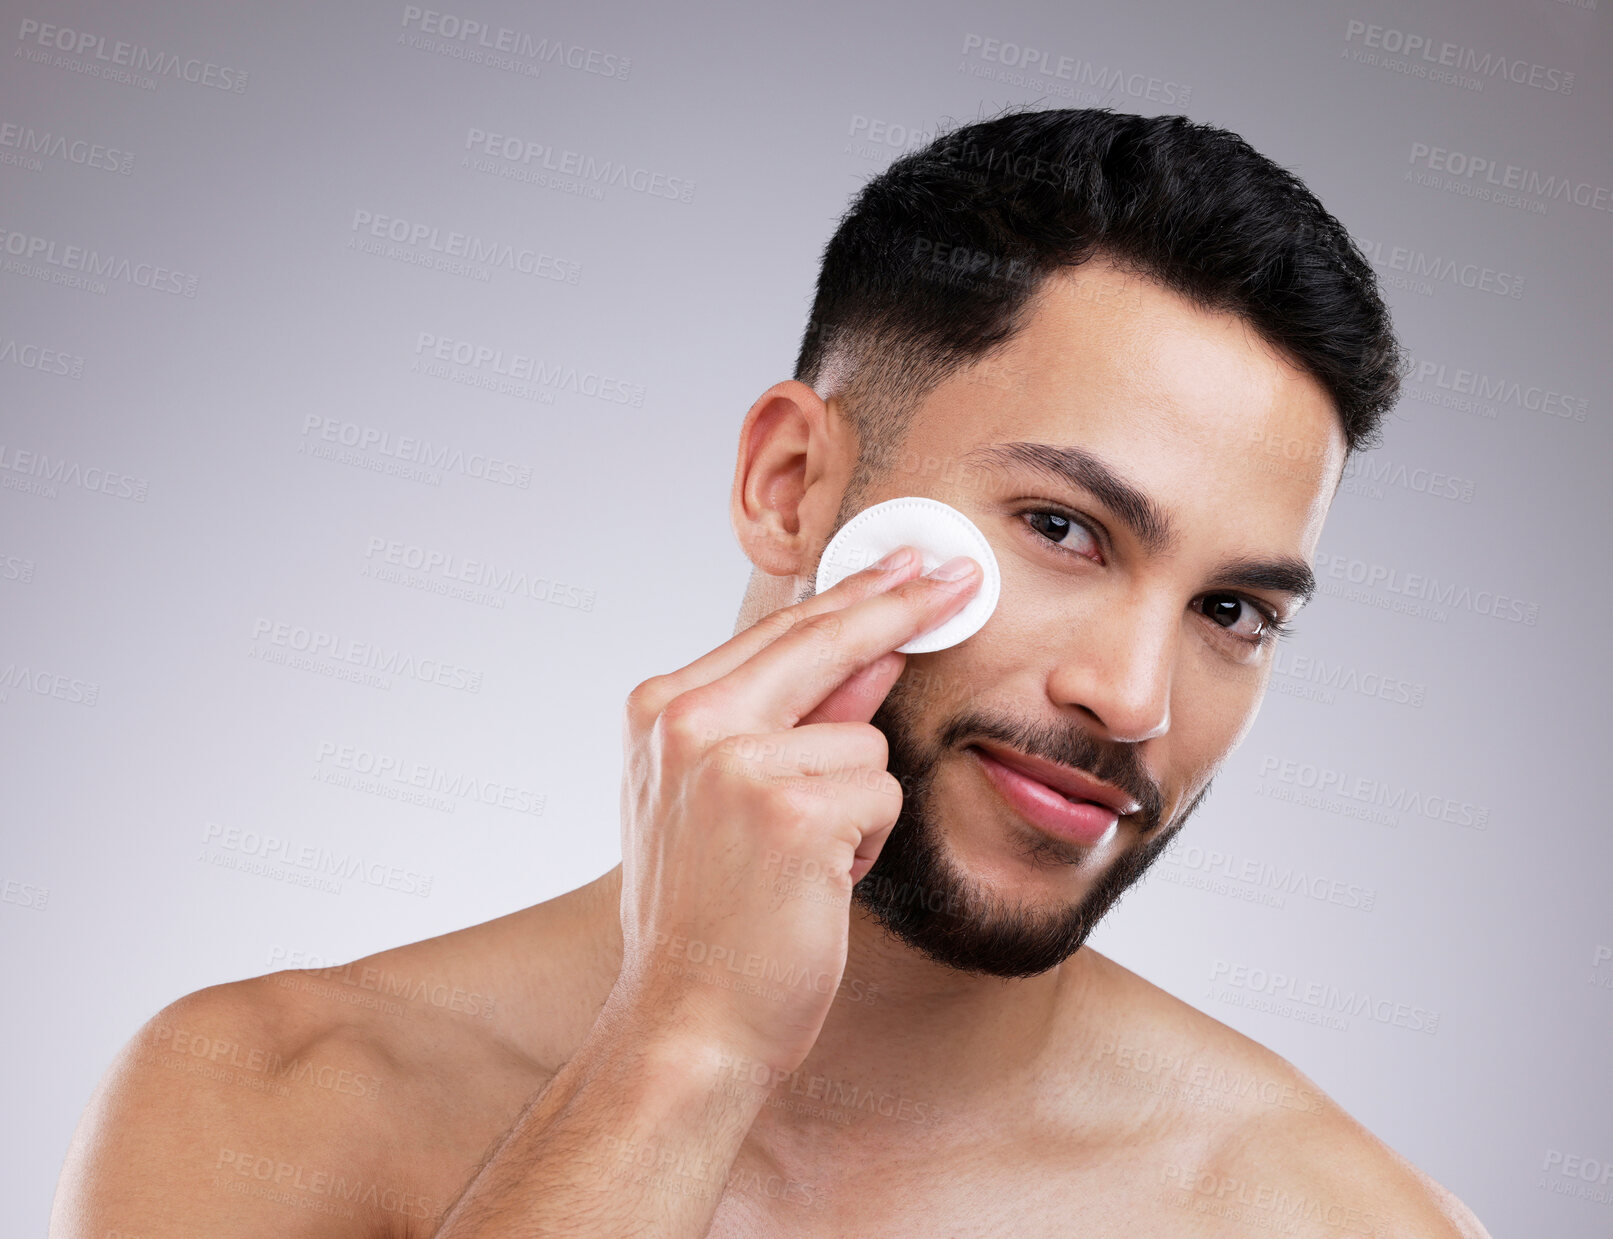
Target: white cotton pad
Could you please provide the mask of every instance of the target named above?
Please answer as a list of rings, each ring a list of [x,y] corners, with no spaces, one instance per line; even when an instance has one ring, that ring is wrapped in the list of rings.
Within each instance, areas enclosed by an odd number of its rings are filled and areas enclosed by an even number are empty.
[[[986,537],[968,517],[953,507],[933,499],[915,496],[892,499],[866,508],[844,524],[825,549],[818,566],[815,592],[824,592],[845,577],[869,567],[904,544],[921,551],[924,573],[961,554],[973,558],[982,567],[985,578],[961,610],[935,628],[896,648],[903,653],[929,653],[959,644],[982,628],[998,605],[1001,581],[998,563]]]

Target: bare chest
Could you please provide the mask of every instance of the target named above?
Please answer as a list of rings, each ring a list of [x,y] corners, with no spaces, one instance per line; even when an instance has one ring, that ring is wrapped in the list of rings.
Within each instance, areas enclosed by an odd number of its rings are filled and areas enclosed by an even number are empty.
[[[1067,1149],[1069,1165],[1057,1165],[1053,1158],[1003,1159],[985,1151],[948,1158],[914,1158],[894,1149],[886,1156],[863,1156],[854,1164],[828,1164],[788,1176],[743,1153],[735,1164],[708,1234],[709,1239],[826,1239],[878,1234],[883,1239],[999,1239],[1068,1239],[1072,1235],[1136,1239],[1244,1239],[1252,1233],[1280,1234],[1297,1239],[1323,1234],[1338,1238],[1337,1203],[1308,1199],[1304,1194],[1183,1165],[1167,1150],[1099,1155]]]
[[[929,1112],[888,1107],[878,1122],[826,1136],[818,1131],[786,1157],[777,1140],[747,1139],[731,1166],[697,1158],[672,1164],[623,1156],[600,1171],[670,1194],[697,1195],[717,1201],[709,1239],[807,1239],[876,1234],[883,1239],[963,1239],[967,1236],[1122,1236],[1126,1239],[1185,1239],[1270,1233],[1296,1237],[1350,1233],[1339,1212],[1347,1203],[1311,1198],[1303,1188],[1208,1164],[1206,1150],[1216,1145],[1213,1128],[1201,1122],[1170,1125],[1171,1136],[1125,1143],[1077,1138],[1057,1124],[1045,1126],[974,1114],[936,1122]],[[372,1214],[374,1239],[427,1239],[525,1107],[551,1078],[543,1069],[464,1054],[445,1058],[455,1066],[452,1080],[416,1074],[409,1105],[376,1113],[375,1148],[382,1152],[391,1197],[410,1208]]]
[[[666,1193],[707,1196],[717,1201],[708,1239],[829,1239],[876,1234],[883,1239],[993,1239],[1008,1234],[1020,1239],[1116,1236],[1125,1239],[1242,1239],[1252,1233],[1337,1237],[1339,1202],[1310,1199],[1305,1192],[1210,1170],[1191,1151],[1159,1147],[1098,1150],[1062,1147],[1051,1138],[1043,1148],[995,1147],[989,1138],[945,1151],[892,1138],[880,1148],[865,1147],[782,1166],[750,1141],[728,1167],[697,1160],[674,1164],[625,1160],[604,1170]],[[482,1097],[478,1114],[436,1115],[425,1142],[379,1132],[393,1151],[386,1179],[397,1187],[391,1197],[410,1206],[372,1215],[372,1239],[428,1239],[520,1110]],[[545,1080],[521,1081],[535,1091]]]

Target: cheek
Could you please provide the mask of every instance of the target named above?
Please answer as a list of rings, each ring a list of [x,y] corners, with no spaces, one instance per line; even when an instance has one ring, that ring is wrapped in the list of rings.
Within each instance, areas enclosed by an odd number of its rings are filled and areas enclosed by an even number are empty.
[[[983,695],[987,686],[1000,682],[1002,671],[990,664],[983,632],[950,649],[923,655],[910,655],[902,676],[886,700],[898,703],[904,717],[911,725],[931,734],[951,718],[970,711]]]
[[[1174,758],[1185,772],[1215,767],[1241,743],[1253,725],[1263,700],[1270,671],[1269,661],[1260,667],[1237,667],[1208,654],[1201,659],[1187,659],[1173,682],[1171,738]]]
[[[993,615],[978,635],[959,648],[965,649],[981,641],[983,657],[1005,665],[1028,657],[1042,656],[1088,624],[1095,591],[1093,581],[1080,582],[1069,575],[1061,577],[1026,561],[1022,549],[1012,540],[994,542],[1002,579],[1001,594]],[[998,536],[1008,538],[1008,532]]]

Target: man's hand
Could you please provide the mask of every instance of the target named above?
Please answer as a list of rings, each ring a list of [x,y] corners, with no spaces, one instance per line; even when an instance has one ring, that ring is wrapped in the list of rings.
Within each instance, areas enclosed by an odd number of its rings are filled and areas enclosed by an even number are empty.
[[[983,578],[974,560],[961,559],[965,575],[953,581],[917,576],[922,560],[910,549],[894,566],[878,564],[799,604],[781,609],[679,671],[645,680],[628,698],[624,723],[622,923],[625,959],[611,1004],[652,1028],[674,1027],[784,1071],[799,1066],[818,1036],[846,965],[851,887],[870,869],[902,806],[902,787],[888,771],[886,737],[868,721],[906,665],[899,646],[959,611]],[[813,875],[810,899],[775,891],[783,857],[791,871]],[[832,984],[769,985],[766,978],[804,974]]]

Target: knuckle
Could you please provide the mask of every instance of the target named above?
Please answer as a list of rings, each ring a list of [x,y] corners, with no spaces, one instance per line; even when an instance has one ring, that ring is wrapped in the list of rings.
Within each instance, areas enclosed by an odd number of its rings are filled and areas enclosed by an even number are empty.
[[[870,723],[859,725],[859,737],[864,750],[867,755],[867,765],[876,766],[883,772],[888,765],[889,759],[889,740],[885,733],[879,728]]]
[[[759,620],[753,625],[753,629],[770,643],[792,630],[803,618],[798,606],[791,606],[770,613]]]
[[[668,676],[656,675],[641,682],[630,691],[625,700],[624,713],[628,721],[645,722],[656,717],[665,704],[668,694]]]
[[[815,648],[817,660],[821,662],[834,662],[844,657],[838,644],[845,627],[842,617],[836,612],[823,612],[801,619],[794,627],[794,631],[798,632]]]
[[[844,627],[844,621],[836,610],[817,613],[798,620],[793,627],[810,636],[827,641],[833,641],[839,637]]]
[[[715,712],[712,703],[705,694],[698,692],[685,692],[669,700],[656,718],[656,727],[665,741],[673,747],[685,750],[703,749],[720,738],[720,730],[714,722]]]

